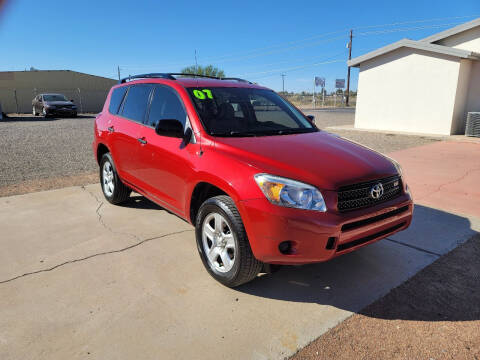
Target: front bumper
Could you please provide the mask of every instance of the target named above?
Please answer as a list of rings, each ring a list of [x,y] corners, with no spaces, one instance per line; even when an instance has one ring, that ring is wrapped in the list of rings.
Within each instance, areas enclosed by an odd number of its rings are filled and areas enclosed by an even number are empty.
[[[276,264],[302,264],[326,261],[337,256],[353,251],[363,246],[379,240],[399,231],[406,229],[411,223],[413,211],[413,203],[409,193],[403,193],[400,197],[368,208],[342,213],[335,211],[320,212],[287,208],[273,205],[266,198],[240,201],[238,205],[250,242],[252,250],[256,258],[262,262]],[[291,253],[285,254],[280,251],[279,244],[285,241],[290,241],[293,246]]]
[[[70,116],[78,114],[77,113],[77,109],[63,108],[48,108],[50,109],[45,109],[47,115],[70,115]]]

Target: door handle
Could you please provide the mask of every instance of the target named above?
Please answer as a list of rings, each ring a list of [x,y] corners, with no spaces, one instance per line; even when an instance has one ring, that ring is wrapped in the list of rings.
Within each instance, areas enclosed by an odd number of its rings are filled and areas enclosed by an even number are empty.
[[[138,138],[137,140],[142,144],[144,145],[147,144],[147,140],[146,142],[145,138]]]
[[[113,126],[109,126],[111,127],[108,127],[108,131],[111,133],[115,132],[114,131],[114,127]]]

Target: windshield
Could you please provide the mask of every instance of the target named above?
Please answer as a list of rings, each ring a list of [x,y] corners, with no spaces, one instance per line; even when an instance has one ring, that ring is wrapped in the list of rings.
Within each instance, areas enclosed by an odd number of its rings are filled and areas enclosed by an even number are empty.
[[[256,136],[281,135],[318,131],[302,114],[273,91],[253,88],[241,88],[213,87],[211,88],[187,88],[189,93],[204,126],[209,134],[215,136]]]
[[[68,101],[64,95],[58,94],[49,94],[47,95],[43,95],[44,102],[45,101]]]

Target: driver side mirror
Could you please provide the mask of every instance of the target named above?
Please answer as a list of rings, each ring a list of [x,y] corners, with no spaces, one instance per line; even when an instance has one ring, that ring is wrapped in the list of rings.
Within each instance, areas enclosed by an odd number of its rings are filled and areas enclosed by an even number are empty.
[[[155,131],[158,135],[163,136],[179,138],[184,138],[185,134],[183,124],[179,120],[175,119],[162,119],[158,121],[155,127]]]
[[[315,117],[312,115],[308,115],[306,116],[312,124],[315,124]]]

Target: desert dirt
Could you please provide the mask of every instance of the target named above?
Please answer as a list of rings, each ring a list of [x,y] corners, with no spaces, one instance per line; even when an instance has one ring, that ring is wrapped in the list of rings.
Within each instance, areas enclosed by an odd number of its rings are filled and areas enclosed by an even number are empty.
[[[476,235],[467,242],[441,258],[383,297],[329,331],[293,356],[291,360],[324,359],[443,359],[480,359],[480,235]]]

